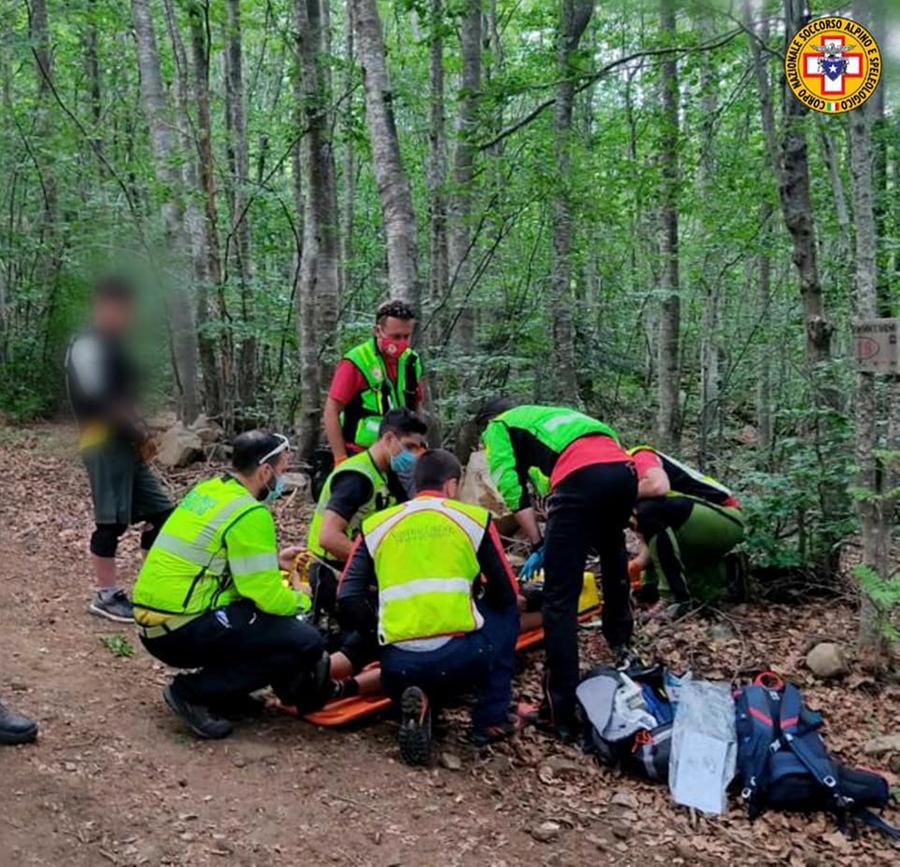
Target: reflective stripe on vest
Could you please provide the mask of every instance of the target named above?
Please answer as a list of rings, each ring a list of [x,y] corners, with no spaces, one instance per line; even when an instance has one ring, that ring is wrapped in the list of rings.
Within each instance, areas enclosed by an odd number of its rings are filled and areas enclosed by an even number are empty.
[[[396,500],[391,496],[386,479],[379,469],[368,451],[349,457],[329,474],[322,489],[311,521],[307,539],[307,548],[320,558],[334,558],[322,546],[319,540],[322,522],[331,494],[333,482],[339,474],[347,472],[357,472],[368,478],[372,485],[372,493],[370,498],[349,520],[345,533],[348,538],[353,539],[365,519],[378,510],[395,504]]]
[[[154,545],[197,566],[205,567],[211,574],[222,575],[228,559],[218,551],[210,551],[209,548],[217,534],[236,513],[246,507],[260,505],[254,497],[247,495],[237,497],[227,502],[201,529],[195,539],[188,540],[172,534],[171,530],[167,531],[168,521],[160,533]],[[218,572],[213,567],[221,561]]]
[[[480,574],[477,552],[484,538],[490,519],[489,513],[480,507],[429,497],[421,498],[374,515],[364,523],[365,542],[374,562],[379,595],[379,640],[381,644],[394,644],[402,641],[475,631],[484,623],[473,600],[473,587]]]

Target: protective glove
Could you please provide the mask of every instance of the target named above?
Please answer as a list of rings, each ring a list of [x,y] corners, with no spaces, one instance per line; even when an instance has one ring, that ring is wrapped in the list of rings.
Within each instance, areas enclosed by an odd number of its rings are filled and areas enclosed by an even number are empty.
[[[544,547],[542,544],[532,552],[523,564],[519,572],[519,578],[525,580],[531,580],[538,571],[543,567],[544,559]]]

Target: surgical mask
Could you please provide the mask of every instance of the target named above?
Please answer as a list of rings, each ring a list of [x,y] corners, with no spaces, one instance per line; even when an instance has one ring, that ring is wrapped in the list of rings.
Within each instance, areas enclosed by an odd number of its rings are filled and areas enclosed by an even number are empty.
[[[414,453],[404,448],[399,454],[391,456],[390,463],[391,469],[395,473],[408,495],[411,497],[415,494],[415,489],[413,476],[417,457]]]
[[[285,480],[283,476],[276,476],[272,487],[268,489],[267,493],[263,500],[264,503],[271,503],[281,497],[284,491],[285,485]]]
[[[379,341],[379,347],[382,353],[387,357],[393,359],[397,359],[409,348],[410,344],[409,340],[405,339],[395,339],[388,337],[382,337]]]
[[[400,453],[391,457],[390,462],[391,468],[398,476],[411,475],[414,469],[417,458],[415,454],[407,449],[403,449]]]

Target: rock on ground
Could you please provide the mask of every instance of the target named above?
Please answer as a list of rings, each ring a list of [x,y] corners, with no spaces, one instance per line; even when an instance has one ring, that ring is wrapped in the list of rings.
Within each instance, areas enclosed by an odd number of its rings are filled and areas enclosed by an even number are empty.
[[[809,669],[819,678],[826,679],[838,677],[848,673],[849,669],[842,647],[836,643],[826,642],[817,645],[810,650],[806,658],[806,663]]]
[[[183,467],[187,466],[195,460],[202,456],[203,442],[196,432],[186,429],[180,422],[170,428],[162,435],[157,459],[162,465],[173,468]]]

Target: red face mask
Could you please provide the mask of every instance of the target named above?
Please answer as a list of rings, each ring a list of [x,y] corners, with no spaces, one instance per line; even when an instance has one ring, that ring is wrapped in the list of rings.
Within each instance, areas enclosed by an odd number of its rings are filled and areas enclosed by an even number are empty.
[[[382,353],[388,358],[397,359],[409,348],[410,344],[409,340],[405,339],[394,339],[387,337],[383,337],[379,339],[379,347]]]

